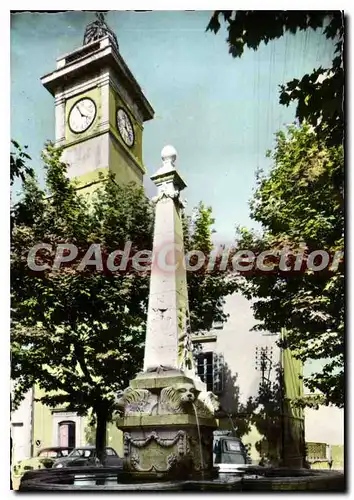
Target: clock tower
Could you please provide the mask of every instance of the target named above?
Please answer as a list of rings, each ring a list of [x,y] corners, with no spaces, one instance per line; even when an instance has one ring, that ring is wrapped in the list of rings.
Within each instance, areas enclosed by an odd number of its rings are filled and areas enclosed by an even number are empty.
[[[154,111],[142,91],[119,52],[119,46],[115,35],[106,24],[102,14],[98,14],[96,20],[87,26],[84,37],[83,46],[59,58],[55,71],[42,77],[41,81],[44,86],[55,98],[55,144],[64,148],[62,159],[68,163],[68,177],[77,181],[79,189],[92,190],[102,177],[107,177],[108,172],[113,172],[118,183],[123,184],[133,181],[142,186],[145,169],[142,159],[143,124],[154,117]]]

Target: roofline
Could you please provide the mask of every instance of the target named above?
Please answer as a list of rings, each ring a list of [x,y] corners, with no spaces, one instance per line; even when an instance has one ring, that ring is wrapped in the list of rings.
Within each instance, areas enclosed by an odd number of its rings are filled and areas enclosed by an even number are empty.
[[[154,116],[154,111],[151,105],[145,96],[140,86],[121,55],[110,42],[109,35],[99,40],[81,47],[57,59],[57,69],[40,77],[41,83],[54,97],[57,90],[61,88],[62,84],[79,74],[84,69],[97,67],[105,63],[110,67],[121,77],[132,86],[133,96],[136,100],[145,121],[151,120]],[[76,54],[80,54],[81,51],[84,55],[66,63],[66,59]],[[94,46],[98,46],[97,50]]]

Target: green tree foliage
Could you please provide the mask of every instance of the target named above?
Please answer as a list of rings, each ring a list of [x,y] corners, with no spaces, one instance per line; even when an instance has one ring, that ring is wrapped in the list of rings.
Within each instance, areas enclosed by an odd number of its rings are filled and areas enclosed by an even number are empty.
[[[151,250],[154,212],[142,189],[134,186],[117,186],[112,177],[89,197],[84,197],[66,177],[67,166],[60,160],[61,151],[49,144],[43,155],[46,173],[46,190],[42,190],[30,175],[25,178],[22,198],[14,208],[15,225],[12,232],[11,253],[12,319],[12,377],[17,383],[14,401],[15,406],[30,387],[37,385],[45,393],[38,400],[51,407],[61,406],[84,415],[92,412],[96,429],[96,444],[99,455],[105,447],[106,424],[111,418],[114,407],[114,393],[128,386],[129,382],[142,367],[149,286],[149,274],[147,270],[133,272],[128,265],[128,272],[108,272],[107,255],[116,250],[123,250],[127,241],[132,242],[130,257],[139,250]],[[218,318],[221,314],[222,304],[218,295],[221,289],[227,294],[228,290],[206,276],[199,275],[199,280],[190,280],[189,294],[200,299],[192,301],[191,314],[200,319],[196,326],[209,328],[214,313]],[[197,212],[203,221],[191,231],[191,239],[203,249],[211,232],[212,219],[203,213],[211,214],[201,206]],[[69,257],[68,243],[78,247],[78,255],[74,261],[55,267],[55,254],[59,244],[64,256]],[[103,254],[101,271],[90,265],[80,269],[80,263],[91,244],[99,244],[101,248],[93,252],[90,260],[99,259]],[[38,243],[47,243],[48,247],[37,252],[35,264],[49,267],[40,271],[31,270],[27,262],[29,250]]]
[[[27,165],[27,161],[32,159],[23,149],[27,149],[27,146],[21,147],[17,141],[11,139],[11,144],[12,148],[10,152],[10,186],[12,187],[16,179],[20,179],[23,183],[27,175],[29,177],[34,177],[34,172],[32,168]],[[11,230],[14,223],[13,206],[11,204],[10,214]]]
[[[16,179],[18,178],[23,181],[25,180],[26,176],[33,177],[34,173],[33,169],[26,164],[26,160],[31,160],[31,157],[22,149],[27,149],[27,146],[21,147],[17,141],[11,140],[12,149],[10,152],[10,186],[12,187]],[[14,223],[13,207],[11,203],[10,212],[10,217],[11,231]],[[12,463],[12,436],[10,431],[10,463]],[[10,489],[12,489],[12,475],[10,472]],[[10,397],[10,405],[12,408],[12,400]]]
[[[321,29],[325,37],[334,41],[335,48],[331,68],[315,68],[311,73],[280,86],[280,103],[287,105],[293,101],[297,103],[296,116],[303,126],[299,128],[291,127],[286,134],[277,133],[277,146],[273,155],[274,167],[268,177],[258,179],[258,188],[251,205],[253,219],[261,223],[265,232],[261,237],[245,230],[240,232],[240,245],[247,249],[252,245],[260,251],[288,246],[292,250],[297,250],[302,243],[308,253],[314,250],[326,250],[333,253],[344,248],[344,173],[343,150],[344,112],[344,73],[343,64],[344,16],[341,11],[215,11],[207,28],[215,33],[219,32],[221,18],[227,24],[229,51],[233,57],[242,57],[245,47],[256,50],[262,42],[267,43],[281,37],[287,32],[294,34],[299,31]],[[247,297],[258,299],[254,306],[255,315],[262,323],[261,327],[275,332],[285,325],[291,330],[287,341],[290,348],[296,349],[300,359],[327,359],[324,368],[305,380],[311,390],[319,389],[323,394],[326,403],[344,405],[344,341],[343,337],[344,319],[344,280],[343,262],[336,272],[310,272],[287,275],[279,273],[249,274],[240,288]]]
[[[298,31],[321,29],[326,37],[333,40],[335,44],[335,54],[330,68],[314,68],[311,74],[306,74],[300,79],[294,79],[284,85],[280,85],[280,103],[287,105],[294,100],[297,104],[296,115],[301,123],[304,119],[315,128],[318,135],[330,145],[342,144],[343,140],[344,112],[344,73],[343,64],[344,16],[341,11],[215,11],[206,29],[217,33],[220,28],[220,17],[227,24],[229,51],[233,57],[241,57],[244,52],[245,47],[256,50],[262,42],[266,43],[279,38],[286,32],[294,34]]]
[[[265,231],[260,235],[244,229],[239,231],[238,245],[242,248],[252,249],[257,253],[265,250],[276,251],[287,248],[292,255],[302,255],[301,262],[305,263],[308,255],[315,250],[324,250],[333,258],[336,252],[344,251],[344,205],[343,200],[344,162],[342,146],[328,147],[308,124],[300,127],[290,126],[287,133],[278,132],[276,149],[270,155],[274,166],[267,175],[259,174],[257,189],[251,203],[251,217],[262,225]],[[342,258],[337,269],[331,270],[331,264],[321,271],[315,271],[303,266],[296,272],[281,271],[277,265],[273,271],[245,273],[238,286],[248,299],[255,299],[254,308],[255,318],[261,322],[256,328],[276,333],[282,326],[287,329],[286,347],[294,351],[296,358],[303,360],[326,360],[322,369],[306,378],[305,383],[312,390],[319,390],[324,396],[324,402],[343,406],[344,402],[344,264]],[[295,258],[289,255],[283,262],[294,270]],[[271,268],[273,263],[268,259],[268,263]]]
[[[34,173],[33,169],[26,164],[26,160],[31,160],[31,157],[22,149],[27,149],[28,146],[21,147],[17,141],[11,139],[11,142],[13,149],[10,153],[10,185],[12,186],[16,178],[20,178],[24,182],[26,175],[34,178]]]

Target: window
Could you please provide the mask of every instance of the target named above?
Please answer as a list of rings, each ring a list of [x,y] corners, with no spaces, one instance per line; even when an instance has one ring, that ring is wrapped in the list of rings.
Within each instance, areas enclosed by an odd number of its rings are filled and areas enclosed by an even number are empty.
[[[106,455],[109,456],[117,456],[116,452],[111,448],[106,448]]]
[[[212,352],[200,352],[197,357],[197,373],[200,377],[203,382],[207,384],[207,391],[211,391],[215,394],[221,393],[223,389],[223,374],[224,360],[223,355]]]
[[[75,422],[71,421],[63,421],[58,424],[59,430],[59,446],[64,447],[74,448],[75,447],[76,437],[76,427]]]
[[[241,447],[239,442],[238,441],[234,441],[228,440],[230,441],[225,440],[224,442],[226,451],[239,452],[241,451]]]
[[[48,458],[57,458],[61,456],[61,453],[57,451],[53,450],[42,450],[38,455],[38,456]]]
[[[83,450],[80,449],[76,449],[72,451],[69,456],[72,457],[82,457],[83,455]]]
[[[73,451],[69,456],[74,457],[82,457],[87,458],[91,457],[95,455],[95,450],[94,448],[86,449],[80,449],[78,448],[74,450]]]

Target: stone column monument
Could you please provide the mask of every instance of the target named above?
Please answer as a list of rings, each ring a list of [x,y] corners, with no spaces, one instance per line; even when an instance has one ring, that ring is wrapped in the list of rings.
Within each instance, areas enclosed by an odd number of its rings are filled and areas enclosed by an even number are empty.
[[[143,479],[196,477],[212,471],[213,430],[217,427],[213,412],[219,407],[216,396],[206,390],[205,384],[196,375],[193,358],[190,334],[188,300],[181,216],[182,203],[179,193],[187,186],[175,167],[176,151],[172,146],[166,146],[162,151],[162,167],[151,177],[158,189],[157,195],[153,201],[156,205],[154,237],[144,363],[144,371],[138,374],[127,389],[117,396],[117,425],[124,433],[124,469],[134,476]]]

